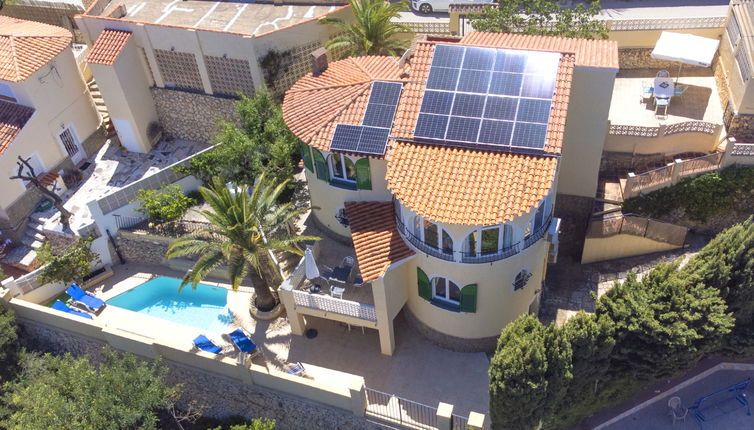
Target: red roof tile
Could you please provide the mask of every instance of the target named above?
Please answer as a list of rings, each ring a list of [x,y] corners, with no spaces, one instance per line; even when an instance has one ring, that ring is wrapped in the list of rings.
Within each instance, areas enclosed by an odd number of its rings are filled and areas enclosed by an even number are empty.
[[[71,32],[63,28],[37,22],[22,20],[5,16],[0,16],[0,80],[15,82],[22,81],[44,66],[69,46],[72,40]]]
[[[383,276],[386,272],[390,265],[415,254],[405,243],[397,230],[394,215],[394,207],[392,202],[345,202],[345,207],[348,217],[356,256],[363,280],[368,282]]]
[[[1,156],[14,140],[31,117],[35,110],[32,108],[13,103],[7,102],[0,100],[0,154]]]
[[[617,41],[608,40],[596,40],[572,38],[503,33],[471,32],[461,39],[460,44],[466,45],[477,46],[545,51],[568,53],[574,53],[576,57],[575,66],[613,69],[618,70],[619,66]]]
[[[86,60],[88,63],[104,65],[113,65],[122,50],[128,42],[132,34],[131,32],[119,30],[106,29],[101,32],[87,56]]]

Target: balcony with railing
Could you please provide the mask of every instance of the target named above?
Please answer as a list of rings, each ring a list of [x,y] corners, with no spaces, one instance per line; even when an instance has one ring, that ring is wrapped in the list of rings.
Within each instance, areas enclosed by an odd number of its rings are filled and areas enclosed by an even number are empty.
[[[455,259],[452,251],[449,253],[428,244],[409,230],[402,221],[400,217],[396,217],[395,219],[399,231],[404,239],[408,241],[412,245],[421,252],[434,257],[447,261],[454,261]]]

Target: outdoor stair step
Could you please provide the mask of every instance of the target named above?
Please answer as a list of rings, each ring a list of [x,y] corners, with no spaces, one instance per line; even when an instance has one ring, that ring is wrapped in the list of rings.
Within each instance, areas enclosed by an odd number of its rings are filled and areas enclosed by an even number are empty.
[[[25,245],[21,245],[14,248],[6,255],[3,261],[7,264],[19,268],[27,270],[33,266],[37,257],[36,251],[30,247]]]
[[[47,238],[46,237],[45,235],[32,228],[28,228],[25,232],[25,237],[34,239],[35,240],[43,241]]]
[[[614,208],[607,209],[600,211],[595,212],[591,215],[594,217],[595,216],[599,216],[617,212],[618,212],[622,211],[620,207],[616,207]]]
[[[41,248],[44,243],[45,242],[37,240],[34,238],[26,236],[21,241],[23,244],[35,250]]]

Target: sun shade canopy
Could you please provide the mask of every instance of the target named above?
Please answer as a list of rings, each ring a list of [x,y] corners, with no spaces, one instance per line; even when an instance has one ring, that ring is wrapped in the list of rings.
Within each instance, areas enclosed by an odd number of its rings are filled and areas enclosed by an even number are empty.
[[[706,67],[710,67],[719,44],[719,40],[688,34],[663,31],[651,54],[652,58],[663,60],[675,61],[691,65]]]

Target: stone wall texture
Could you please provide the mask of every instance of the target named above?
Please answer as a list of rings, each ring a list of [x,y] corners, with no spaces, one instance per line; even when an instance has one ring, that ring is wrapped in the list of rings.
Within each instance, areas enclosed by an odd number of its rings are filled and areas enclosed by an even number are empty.
[[[629,172],[644,172],[658,168],[672,161],[674,157],[669,157],[662,154],[635,154],[629,153],[604,151],[602,155],[600,167],[600,177],[616,177],[625,178]]]
[[[576,261],[580,260],[583,249],[584,241],[589,220],[594,208],[594,198],[564,194],[557,194],[555,203],[554,216],[561,219],[559,238],[559,258],[566,257],[570,257]]]
[[[652,68],[665,69],[671,71],[676,71],[680,63],[666,60],[658,60],[651,57],[652,48],[627,48],[619,50],[619,63],[620,69],[637,69]],[[699,68],[698,66],[684,65],[684,68]]]
[[[431,342],[446,349],[463,352],[494,352],[497,341],[497,337],[490,337],[474,339],[455,337],[435,330],[420,321],[410,310],[406,305],[402,311],[409,322],[414,327],[426,338]]]
[[[172,239],[157,236],[120,231],[115,239],[118,251],[125,261],[129,263],[152,264],[158,264],[164,260],[167,249]]]
[[[151,91],[155,104],[159,120],[167,136],[177,138],[206,143],[212,143],[218,130],[218,120],[223,119],[231,119],[238,122],[238,118],[235,108],[234,99],[223,98],[177,90],[153,87]]]
[[[734,136],[739,143],[747,143],[754,142],[754,115],[736,114],[731,117],[728,129],[728,134]]]
[[[167,360],[162,361],[169,369],[167,381],[170,384],[183,384],[182,396],[178,402],[178,407],[186,407],[194,400],[197,406],[204,407],[203,414],[210,417],[221,418],[238,415],[248,418],[262,417],[276,420],[276,429],[284,430],[289,429],[377,430],[384,428],[361,417],[355,416],[351,412],[321,405],[309,400],[266,389],[206,372],[201,369],[186,366]],[[100,364],[104,358],[102,351],[104,343],[43,324],[20,319],[18,323],[21,328],[21,341],[27,348],[41,352],[50,352],[57,354],[69,353],[75,356],[87,355],[93,364]]]

